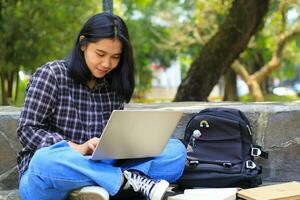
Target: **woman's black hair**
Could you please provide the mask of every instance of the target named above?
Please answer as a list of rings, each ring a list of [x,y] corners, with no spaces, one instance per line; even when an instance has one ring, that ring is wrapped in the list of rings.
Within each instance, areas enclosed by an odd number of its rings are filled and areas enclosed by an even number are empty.
[[[71,53],[68,59],[69,72],[72,78],[78,83],[86,84],[90,80],[93,78],[93,77],[85,62],[83,51],[82,52],[81,47],[86,45],[92,42],[96,42],[101,39],[108,38],[115,38],[119,39],[122,44],[122,52],[121,57],[119,63],[117,67],[111,71],[105,76],[109,83],[111,88],[127,102],[129,102],[133,92],[135,84],[134,77],[134,69],[133,52],[126,24],[120,17],[109,13],[101,13],[93,16],[84,24],[77,37],[75,44]],[[81,41],[80,36],[85,36]]]

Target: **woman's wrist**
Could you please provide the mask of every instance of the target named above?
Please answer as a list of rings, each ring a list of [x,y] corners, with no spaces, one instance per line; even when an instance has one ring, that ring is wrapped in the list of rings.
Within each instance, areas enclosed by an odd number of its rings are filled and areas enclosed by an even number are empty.
[[[77,145],[71,141],[68,141],[68,145],[73,148],[75,147],[73,146]]]
[[[70,147],[84,155],[84,152],[82,150],[81,145],[75,143],[71,141],[68,141],[68,143]]]

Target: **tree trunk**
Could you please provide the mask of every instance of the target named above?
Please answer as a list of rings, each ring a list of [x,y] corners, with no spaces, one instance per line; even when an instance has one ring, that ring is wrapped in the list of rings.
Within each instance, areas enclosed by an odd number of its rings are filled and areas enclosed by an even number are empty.
[[[19,92],[18,94],[19,84],[19,75],[18,71],[19,71],[18,69],[16,73],[15,76],[16,74],[15,87],[15,95],[14,100],[16,103],[18,98]]]
[[[202,49],[200,54],[193,62],[188,73],[186,78],[184,79],[179,87],[176,95],[174,101],[202,101],[206,100],[210,92],[221,76],[230,66],[232,63],[247,46],[248,42],[253,34],[258,30],[258,26],[262,23],[264,15],[267,13],[269,0],[235,0],[225,21],[218,31]]]
[[[18,70],[15,70],[11,72],[0,72],[1,86],[2,101],[2,105],[9,105],[15,102],[17,98],[18,82],[19,81],[18,76]]]
[[[14,71],[10,72],[7,72],[7,87],[8,87],[7,91],[8,97],[9,97],[11,98],[13,94],[13,89],[14,75]]]
[[[236,74],[231,68],[227,70],[228,71],[224,74],[225,80],[225,88],[224,101],[238,101],[239,99],[237,93],[237,87]]]
[[[249,87],[251,95],[252,95],[254,101],[256,102],[260,102],[264,101],[264,96],[262,92],[261,88],[259,84],[256,80],[252,80],[250,84],[248,85],[251,87]]]
[[[8,105],[7,98],[6,82],[4,78],[5,77],[4,73],[0,73],[1,85],[1,92],[2,96],[1,101],[2,99],[2,105]]]

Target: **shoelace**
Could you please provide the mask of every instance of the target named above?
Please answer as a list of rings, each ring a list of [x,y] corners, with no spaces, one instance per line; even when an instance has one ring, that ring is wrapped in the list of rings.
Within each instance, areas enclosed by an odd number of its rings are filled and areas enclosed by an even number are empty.
[[[135,192],[136,190],[136,193],[139,189],[145,196],[150,197],[150,194],[151,190],[155,184],[156,183],[152,180],[138,174],[132,173],[131,175],[131,179],[128,180],[129,182],[132,186]]]

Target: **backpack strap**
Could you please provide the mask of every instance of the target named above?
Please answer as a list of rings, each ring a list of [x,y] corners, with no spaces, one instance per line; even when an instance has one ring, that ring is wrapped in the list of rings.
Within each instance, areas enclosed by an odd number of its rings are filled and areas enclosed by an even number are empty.
[[[251,160],[247,160],[246,163],[246,168],[251,169],[255,169],[257,165],[256,164],[255,162]]]
[[[252,145],[251,151],[251,155],[257,157],[259,156],[263,158],[268,159],[268,152],[263,151],[261,146],[257,145]]]

